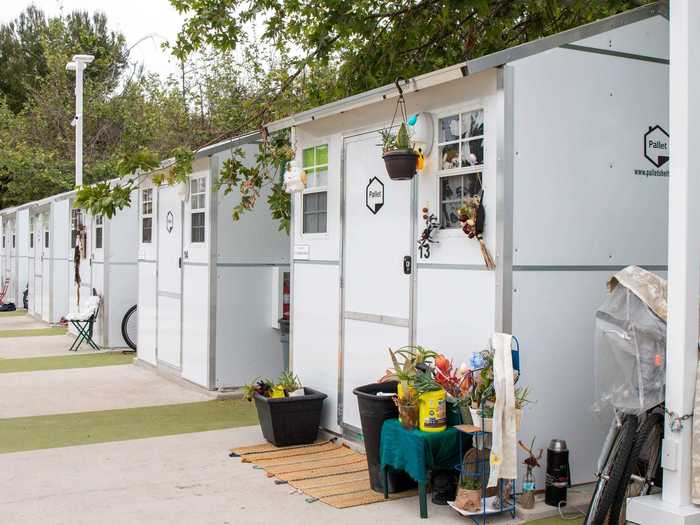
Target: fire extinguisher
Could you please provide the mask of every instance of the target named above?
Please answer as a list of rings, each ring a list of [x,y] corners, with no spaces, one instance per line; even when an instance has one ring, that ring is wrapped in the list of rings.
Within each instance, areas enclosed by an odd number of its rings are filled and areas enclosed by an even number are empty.
[[[551,440],[547,450],[547,467],[545,483],[545,504],[552,506],[557,507],[566,505],[567,497],[567,490],[571,485],[571,476],[569,460],[569,451],[567,447],[566,441],[558,439]]]

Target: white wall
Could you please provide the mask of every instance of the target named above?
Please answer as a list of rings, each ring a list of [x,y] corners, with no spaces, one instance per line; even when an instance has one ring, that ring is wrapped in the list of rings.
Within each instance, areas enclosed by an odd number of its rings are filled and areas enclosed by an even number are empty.
[[[593,353],[595,312],[604,299],[606,282],[618,267],[634,264],[666,267],[668,178],[636,175],[635,170],[657,169],[643,157],[644,135],[651,126],[659,125],[668,130],[668,65],[575,50],[557,49],[517,62],[514,67],[513,254],[512,324],[521,344],[522,383],[531,387],[535,403],[525,414],[521,436],[528,440],[537,435],[536,447],[545,447],[551,438],[565,438],[570,448],[574,483],[590,482],[608,421],[599,421],[590,410],[594,397]],[[647,39],[650,28],[666,24],[652,19],[578,43],[607,49],[663,57],[667,54],[664,38]]]
[[[138,211],[137,230],[134,234],[138,236],[138,267],[137,352],[138,358],[154,366],[157,364],[156,355],[157,313],[157,266],[156,262],[158,235],[157,220],[158,198],[157,191],[150,178],[145,178],[134,202]],[[143,189],[152,189],[153,205],[152,241],[144,244],[142,236],[142,201]]]
[[[57,322],[69,312],[69,295],[72,288],[72,279],[69,262],[72,255],[70,245],[71,240],[70,219],[70,199],[60,199],[51,203],[52,225],[52,270],[53,274],[52,297],[52,322]]]

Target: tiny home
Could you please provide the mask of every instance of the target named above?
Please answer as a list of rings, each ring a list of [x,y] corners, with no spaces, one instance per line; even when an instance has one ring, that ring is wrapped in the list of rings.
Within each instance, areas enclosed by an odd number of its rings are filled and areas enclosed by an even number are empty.
[[[10,208],[3,211],[1,215],[2,225],[2,272],[2,281],[9,280],[9,286],[5,298],[6,303],[12,302],[16,304],[19,309],[22,305],[22,294],[24,290],[22,286],[22,280],[27,280],[26,267],[21,268],[20,262],[20,238],[23,230],[24,220],[26,217],[26,212],[19,213],[19,208]]]
[[[66,213],[61,214],[61,226],[65,242],[68,271],[69,309],[74,312],[80,310],[79,299],[81,303],[95,291],[102,299],[94,339],[99,346],[111,348],[127,346],[121,332],[121,322],[128,309],[137,303],[138,291],[137,263],[136,258],[138,248],[137,227],[136,191],[132,196],[132,206],[122,210],[110,219],[99,215],[94,216],[74,206],[76,192],[70,192],[61,197],[66,204]]]
[[[138,287],[138,357],[141,361],[208,389],[220,389],[240,386],[261,375],[274,377],[282,371],[283,363],[278,321],[282,316],[282,295],[284,275],[289,271],[289,238],[272,218],[263,198],[254,209],[234,223],[231,213],[239,198],[235,191],[227,195],[216,187],[216,180],[223,163],[236,148],[243,148],[247,162],[253,162],[258,149],[259,133],[254,133],[204,148],[196,152],[192,172],[186,185],[155,185],[152,174],[141,183],[138,199],[139,220]]]
[[[29,313],[49,323],[58,323],[68,312],[69,271],[68,246],[68,237],[64,224],[69,212],[68,203],[62,194],[25,205],[29,212],[29,273],[28,292]]]
[[[307,173],[306,188],[293,196],[291,342],[292,369],[309,385],[328,394],[322,419],[325,428],[354,440],[361,429],[354,387],[376,381],[390,364],[387,348],[420,343],[460,362],[486,347],[491,334],[498,331],[516,334],[520,343],[522,383],[531,387],[535,402],[523,418],[521,436],[536,437],[542,447],[552,438],[565,438],[572,452],[574,482],[589,482],[606,431],[591,409],[594,399],[593,356],[595,311],[604,298],[607,278],[620,268],[633,263],[663,273],[667,263],[668,121],[668,23],[655,3],[597,22],[401,82],[414,139],[424,153],[425,165],[412,180],[390,180],[383,160],[380,131],[390,128],[400,94],[396,85],[384,86],[267,125],[270,132],[291,127],[297,161]],[[462,229],[460,205],[479,194],[485,213],[483,241],[496,262],[495,271],[485,266],[479,241],[468,237]],[[430,214],[436,229],[427,245],[420,240]]]

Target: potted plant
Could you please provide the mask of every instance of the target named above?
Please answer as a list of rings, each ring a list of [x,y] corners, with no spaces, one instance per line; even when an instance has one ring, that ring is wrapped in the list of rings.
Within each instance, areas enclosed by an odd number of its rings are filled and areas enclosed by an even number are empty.
[[[394,398],[398,408],[399,421],[403,427],[409,430],[418,428],[419,408],[419,397],[415,389],[408,381],[402,381],[400,384],[401,387],[395,398]]]
[[[460,509],[469,512],[475,513],[481,511],[482,489],[481,473],[476,472],[474,473],[463,473],[460,478],[455,501],[455,506]]]
[[[267,441],[276,446],[284,446],[308,444],[313,443],[317,437],[323,403],[327,395],[307,387],[303,387],[299,378],[290,372],[284,372],[276,382],[266,379],[258,378],[244,388],[244,398],[250,401],[254,399],[263,435]]]
[[[419,153],[415,151],[410,141],[408,130],[406,123],[402,122],[395,136],[389,128],[381,131],[383,150],[383,157],[389,177],[393,180],[409,180],[413,178],[416,173],[419,156]]]
[[[526,467],[526,473],[522,487],[522,493],[518,501],[519,505],[526,509],[534,509],[536,484],[534,473],[534,469],[541,466],[539,462],[544,452],[541,448],[536,456],[534,452],[534,446],[535,440],[534,436],[531,443],[528,447],[523,441],[518,441],[519,447],[529,455],[523,462]]]

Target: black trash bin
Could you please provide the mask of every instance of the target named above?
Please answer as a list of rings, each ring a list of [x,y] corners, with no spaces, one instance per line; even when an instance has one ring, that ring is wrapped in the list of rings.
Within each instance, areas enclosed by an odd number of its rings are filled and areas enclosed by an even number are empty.
[[[398,410],[391,396],[378,396],[377,392],[396,393],[398,383],[394,381],[390,382],[369,384],[355,388],[353,392],[357,397],[370,479],[371,487],[374,491],[383,492],[384,485],[380,461],[380,443],[382,423],[386,420],[398,417]],[[389,493],[402,492],[415,487],[416,483],[404,471],[389,471]]]
[[[320,424],[321,413],[326,394],[325,394],[304,386],[305,395],[296,397],[266,398],[256,393],[254,399],[262,432],[266,440],[278,447],[285,446],[311,444],[316,440]]]

